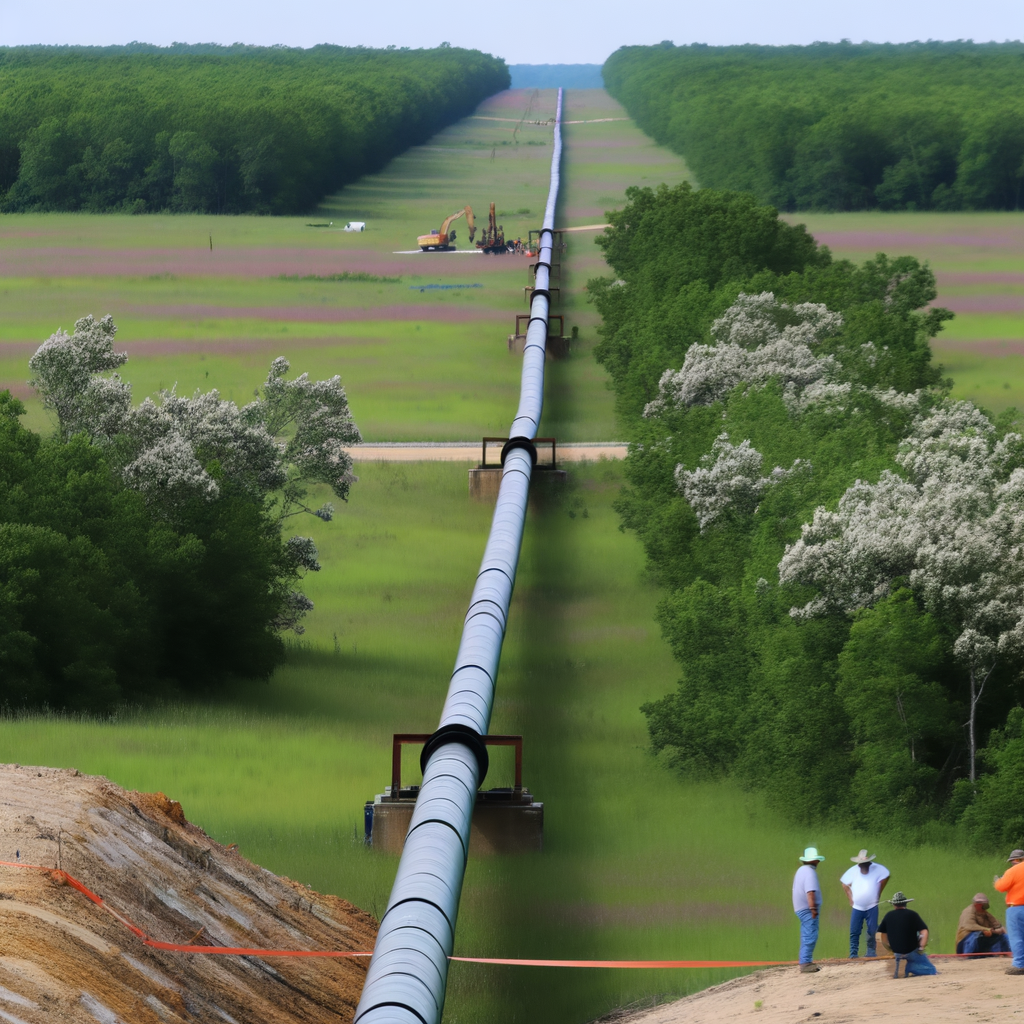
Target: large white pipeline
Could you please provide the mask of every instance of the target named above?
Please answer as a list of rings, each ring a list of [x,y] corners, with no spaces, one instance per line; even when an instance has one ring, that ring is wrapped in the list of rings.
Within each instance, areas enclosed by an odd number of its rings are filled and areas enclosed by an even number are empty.
[[[501,457],[504,469],[492,525],[464,625],[464,629],[439,726],[422,751],[423,778],[396,878],[383,918],[355,1019],[358,1024],[439,1024],[443,1009],[448,969],[467,858],[472,815],[478,789],[487,771],[487,753],[482,738],[488,732],[499,660],[515,580],[536,453],[531,440],[537,435],[542,409],[555,214],[560,180],[562,92],[559,88],[554,133],[549,193],[544,217],[523,362],[520,403]]]

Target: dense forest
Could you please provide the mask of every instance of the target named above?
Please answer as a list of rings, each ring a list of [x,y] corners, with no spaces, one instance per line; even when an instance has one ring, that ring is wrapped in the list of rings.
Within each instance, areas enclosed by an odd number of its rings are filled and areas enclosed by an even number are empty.
[[[277,358],[255,400],[241,409],[212,391],[185,397],[167,391],[134,407],[130,385],[115,372],[128,358],[113,349],[115,326],[108,316],[97,322],[90,316],[77,321],[73,334],[57,331],[31,358],[32,384],[54,419],[55,432],[45,437],[22,426],[23,405],[6,391],[0,393],[0,706],[9,710],[37,706],[103,711],[124,700],[209,692],[233,678],[264,679],[283,658],[282,630],[302,631],[301,618],[313,605],[297,588],[304,573],[321,568],[312,539],[286,535],[285,523],[300,512],[330,521],[334,506],[307,507],[308,486],[321,483],[344,501],[353,480],[347,446],[360,441],[340,380],[312,381],[304,374],[288,379],[288,361]]]
[[[1017,843],[1024,834],[1024,713],[1020,706],[1024,645],[1024,438],[1013,429],[1013,412],[995,420],[969,403],[952,401],[928,343],[952,314],[930,305],[936,294],[932,272],[914,258],[879,255],[862,265],[836,260],[800,226],[789,226],[748,194],[683,186],[631,189],[600,243],[617,278],[588,284],[603,319],[597,355],[611,374],[622,419],[631,436],[627,488],[618,505],[625,527],[638,533],[666,595],[660,606],[660,626],[682,670],[677,690],[644,707],[654,745],[668,764],[690,775],[728,774],[764,791],[793,819],[838,821],[912,840],[962,831],[979,845]]]
[[[1024,43],[978,44],[961,41],[899,44],[815,44],[803,47],[671,45],[620,48],[603,66],[605,85],[651,137],[684,155],[699,183],[706,187],[750,191],[762,201],[786,210],[1020,209],[1024,179]]]
[[[69,210],[142,212],[163,211],[294,213],[310,210],[322,197],[472,111],[482,99],[508,86],[509,74],[503,61],[482,53],[443,45],[435,50],[374,50],[323,45],[307,50],[272,47],[175,46],[164,49],[134,43],[126,47],[21,47],[0,49],[0,211]]]

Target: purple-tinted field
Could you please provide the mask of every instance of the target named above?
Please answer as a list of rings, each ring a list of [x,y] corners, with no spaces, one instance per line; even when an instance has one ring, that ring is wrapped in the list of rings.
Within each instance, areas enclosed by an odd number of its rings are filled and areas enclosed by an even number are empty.
[[[1005,230],[998,230],[989,225],[977,232],[931,232],[902,230],[850,231],[821,231],[814,233],[820,242],[836,248],[875,251],[886,251],[894,246],[908,252],[926,248],[978,249],[987,251],[996,248],[1020,249],[1024,244],[1024,232],[1017,226],[1007,225]],[[804,215],[794,215],[796,219],[805,220]],[[920,216],[944,216],[925,214]]]
[[[945,282],[939,277],[940,298],[934,303],[948,308],[959,314],[976,313],[1011,313],[1020,314],[1024,313],[1024,294],[1018,295],[958,295],[943,287]]]
[[[371,249],[355,249],[238,247],[206,249],[200,244],[189,248],[132,248],[118,252],[106,247],[64,247],[47,244],[39,246],[24,245],[0,249],[0,277],[27,277],[152,276],[266,278],[281,276],[332,275],[347,272],[389,277],[428,273],[433,278],[450,279],[499,273],[510,268],[514,259],[525,266],[524,257],[490,257],[474,253],[394,255]],[[8,242],[17,235],[4,234],[4,240]]]
[[[788,214],[786,220],[805,223],[818,240],[828,245],[837,256],[862,261],[881,251],[891,256],[909,254],[928,262],[937,275],[938,295],[934,303],[958,314],[933,343],[933,348],[955,384],[954,394],[973,399],[996,411],[1008,405],[1024,406],[1024,258],[1024,213],[884,214]]]
[[[156,304],[140,305],[124,304],[123,312],[179,321],[252,319],[270,322],[319,323],[335,323],[365,321],[428,321],[442,319],[446,322],[456,323],[493,319],[494,311],[486,308],[464,309],[441,308],[437,305],[397,304],[327,308],[297,305],[271,307],[261,306],[182,304]]]

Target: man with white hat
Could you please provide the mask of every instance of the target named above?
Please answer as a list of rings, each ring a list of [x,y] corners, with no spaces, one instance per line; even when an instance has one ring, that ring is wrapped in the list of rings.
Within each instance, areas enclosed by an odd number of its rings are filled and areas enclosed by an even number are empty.
[[[1006,893],[1006,929],[1012,953],[1012,966],[1006,970],[1006,974],[1024,975],[1024,849],[1014,849],[1007,860],[1011,865],[1001,877],[997,876],[994,881],[995,890]]]
[[[795,874],[792,890],[793,907],[800,923],[800,941],[799,968],[802,973],[812,973],[821,970],[813,962],[813,953],[818,938],[820,909],[822,902],[822,895],[816,869],[818,864],[825,859],[814,847],[808,847],[799,859],[802,865]]]
[[[862,849],[857,856],[850,858],[855,866],[845,872],[840,880],[851,905],[850,938],[850,958],[858,958],[861,932],[866,924],[867,929],[866,946],[866,957],[876,957],[876,935],[878,923],[878,907],[882,892],[889,879],[889,871],[882,865],[875,863],[875,855],[868,856],[868,850]]]

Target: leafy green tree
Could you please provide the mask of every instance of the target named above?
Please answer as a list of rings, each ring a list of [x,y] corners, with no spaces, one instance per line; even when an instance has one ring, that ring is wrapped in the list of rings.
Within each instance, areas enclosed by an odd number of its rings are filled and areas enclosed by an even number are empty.
[[[413,51],[317,46],[308,50],[240,46],[152,47],[132,45],[125,47],[0,47],[0,210],[187,211],[294,213],[312,208],[324,195],[366,173],[475,108],[487,96],[508,86],[508,71],[503,62],[483,53],[450,47]]]
[[[648,134],[682,154],[703,187],[747,191],[781,209],[1019,209],[1023,159],[1020,69],[1024,43],[979,44],[960,41],[898,44],[815,43],[809,46],[675,46],[621,47],[601,69],[607,87]]]
[[[941,771],[935,766],[944,756],[956,734],[957,708],[950,699],[947,661],[950,642],[935,617],[919,609],[911,591],[903,589],[857,616],[838,660],[839,670],[836,692],[848,717],[855,744],[852,755],[856,770],[851,786],[851,804],[866,829],[890,828],[895,811],[902,821],[917,824],[935,814],[941,792]]]

